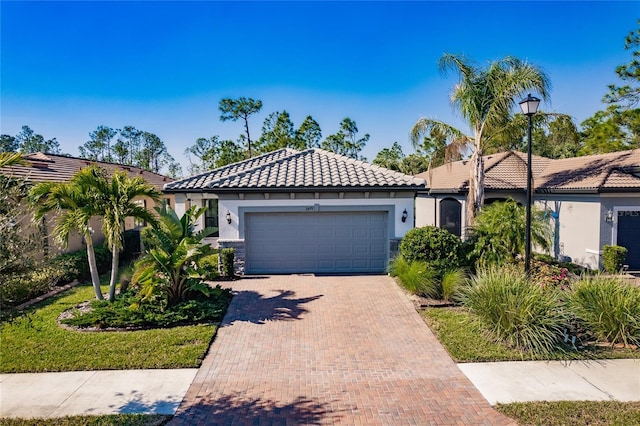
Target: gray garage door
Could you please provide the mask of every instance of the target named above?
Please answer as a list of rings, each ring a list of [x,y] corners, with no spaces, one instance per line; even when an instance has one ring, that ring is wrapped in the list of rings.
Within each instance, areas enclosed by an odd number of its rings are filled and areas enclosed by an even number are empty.
[[[387,212],[306,212],[304,213],[249,213],[245,215],[245,244],[246,248],[245,269],[247,273],[358,273],[385,272],[388,257]]]
[[[633,271],[640,271],[640,210],[638,211],[620,211],[618,216],[617,241],[617,245],[625,247],[629,250],[628,251],[625,264],[629,264],[629,269]]]

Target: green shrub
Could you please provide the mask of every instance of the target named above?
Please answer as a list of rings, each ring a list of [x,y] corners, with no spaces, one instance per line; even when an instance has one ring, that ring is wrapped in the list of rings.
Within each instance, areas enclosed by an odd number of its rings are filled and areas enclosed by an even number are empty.
[[[214,280],[220,276],[219,269],[219,254],[215,253],[204,257],[198,260],[198,265],[201,269],[201,273],[206,280]]]
[[[586,326],[587,330],[594,334],[597,338],[612,344],[621,343],[625,345],[632,344],[640,345],[640,288],[615,277],[594,276],[592,277],[584,277],[573,286],[573,291],[569,298],[569,310]]]
[[[122,294],[112,302],[106,300],[100,301],[96,300],[91,302],[91,310],[85,312],[75,311],[72,318],[62,320],[66,324],[84,328],[88,327],[105,328],[148,327],[167,327],[185,324],[220,321],[225,313],[232,296],[231,290],[217,286],[211,289],[208,296],[201,293],[190,299],[171,306],[166,306],[162,303],[155,303],[141,302],[135,292],[129,292]]]
[[[58,283],[65,272],[63,268],[59,265],[54,263],[49,263],[40,265],[32,270],[20,274],[16,274],[0,277],[1,282],[0,289],[0,308],[7,308],[15,306],[44,294],[53,289]]]
[[[232,248],[226,248],[221,250],[222,262],[222,275],[225,277],[235,277],[235,270],[234,266],[235,258],[235,250]]]
[[[426,262],[416,261],[407,262],[402,255],[398,255],[390,262],[389,269],[390,276],[397,277],[400,283],[405,289],[413,294],[426,297],[438,297],[438,291],[436,285],[436,280],[432,269],[428,266]]]
[[[65,271],[60,282],[67,283],[76,280],[82,281],[90,279],[90,272],[86,248],[74,252],[61,254],[55,257],[52,262],[63,267]],[[99,274],[107,272],[111,267],[111,251],[104,245],[98,245],[94,247],[96,262]]]
[[[474,244],[473,250],[469,253],[470,257],[478,262],[480,268],[503,265],[514,260],[525,253],[525,239],[526,221],[525,208],[512,199],[501,202],[496,202],[483,208],[476,219],[474,227],[471,233]],[[544,219],[544,213],[532,206],[531,229],[531,244],[546,250],[550,247],[551,235],[551,229],[549,221]]]
[[[480,272],[471,279],[468,286],[463,289],[462,302],[479,316],[496,336],[511,346],[537,353],[549,353],[562,336],[562,331],[567,321],[567,315],[560,305],[556,292],[546,291],[540,286],[531,284],[523,272],[510,269],[491,268]]]
[[[457,268],[460,264],[460,255],[462,243],[458,237],[445,230],[431,226],[411,229],[403,238],[400,244],[400,253],[407,262],[418,261],[425,262],[440,275],[447,269]]]
[[[622,270],[626,256],[628,252],[627,248],[619,246],[605,245],[603,247],[603,265],[606,272],[614,274],[616,273],[620,273]]]

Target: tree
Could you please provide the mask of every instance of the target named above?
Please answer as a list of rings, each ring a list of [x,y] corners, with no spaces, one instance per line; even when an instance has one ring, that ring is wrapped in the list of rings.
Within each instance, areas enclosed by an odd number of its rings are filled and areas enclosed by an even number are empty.
[[[146,197],[158,201],[160,193],[141,177],[129,177],[125,171],[115,171],[109,179],[104,174],[96,174],[96,179],[92,182],[95,186],[94,190],[98,199],[96,200],[99,214],[103,219],[103,230],[108,247],[112,250],[112,262],[109,289],[109,301],[115,300],[116,281],[118,276],[119,254],[123,247],[123,235],[126,217],[131,217],[143,220],[152,224],[157,222],[154,216],[142,206],[135,202],[135,198]]]
[[[532,117],[532,154],[554,159],[576,157],[581,146],[580,134],[571,116],[564,114],[539,111]],[[528,123],[528,117],[521,113],[515,113],[508,125],[501,131],[494,134],[485,146],[484,153],[489,154],[514,150],[525,152],[527,148],[526,130]]]
[[[378,153],[376,157],[373,161],[373,164],[382,167],[392,170],[399,171],[400,169],[400,163],[404,157],[401,146],[396,142],[394,142],[391,148],[385,148]]]
[[[298,145],[301,149],[316,148],[320,147],[322,135],[321,129],[318,123],[313,119],[311,115],[308,115],[297,130],[295,136],[298,141]]]
[[[262,152],[269,152],[283,148],[303,148],[299,145],[299,141],[295,136],[294,126],[289,114],[286,110],[284,111],[271,113],[264,121],[262,128],[262,134],[258,143]]]
[[[414,125],[411,131],[412,142],[416,145],[433,131],[445,135],[450,144],[461,147],[471,145],[472,149],[466,216],[468,226],[472,225],[477,212],[482,206],[484,199],[484,167],[482,158],[485,146],[493,135],[498,134],[510,121],[515,104],[530,91],[537,91],[546,101],[550,84],[548,76],[540,68],[509,56],[497,61],[490,62],[487,68],[477,68],[467,59],[461,55],[445,54],[439,59],[438,65],[443,72],[454,70],[461,80],[454,88],[451,97],[452,105],[468,123],[473,133],[469,135],[450,125],[438,120],[422,118]]]
[[[357,137],[358,129],[355,121],[354,121],[348,117],[341,122],[339,131],[335,134],[329,135],[321,145],[322,149],[352,158],[357,159],[366,160],[362,157],[359,157],[359,154],[366,144],[370,137],[369,134],[365,134],[363,138],[358,139]]]
[[[67,182],[45,182],[35,185],[31,190],[29,196],[30,203],[34,210],[34,221],[41,221],[49,211],[57,214],[56,222],[53,232],[56,239],[61,245],[66,246],[72,232],[77,231],[82,235],[86,244],[89,267],[95,294],[98,300],[103,300],[97,268],[91,230],[89,223],[92,217],[99,215],[98,197],[95,190],[97,181],[105,178],[105,170],[92,166],[80,170]]]
[[[603,153],[631,149],[640,147],[640,109],[637,108],[640,98],[640,28],[629,33],[625,40],[625,50],[632,50],[632,59],[629,63],[618,66],[615,70],[623,85],[610,84],[609,91],[603,98],[603,102],[609,105],[606,110],[597,112],[581,124],[582,128],[583,146],[578,154],[585,155]]]
[[[19,147],[16,137],[4,134],[0,136],[0,152],[17,152]]]
[[[142,132],[133,126],[125,126],[121,129],[118,129],[119,136],[116,143],[113,148],[113,152],[117,162],[123,164],[134,165],[140,148]]]
[[[423,172],[427,171],[429,168],[429,164],[426,158],[418,154],[414,153],[407,156],[401,159],[399,171],[408,175],[416,175]]]
[[[192,146],[186,148],[184,152],[188,159],[190,164],[188,171],[192,175],[204,172],[215,168],[217,151],[219,144],[219,136],[215,135],[210,138],[198,138]],[[196,157],[199,161],[195,164],[192,160],[192,156]]]
[[[12,177],[9,171],[5,176],[1,168],[16,165],[28,165],[20,153],[10,152],[0,152],[0,281],[4,282],[3,276],[8,277],[30,270],[33,266],[34,251],[40,248],[37,244],[38,239],[24,232],[23,225],[28,223],[28,211],[25,207],[24,201],[28,191],[28,183],[25,178]]]
[[[141,147],[137,154],[136,165],[144,169],[155,173],[159,173],[163,167],[175,161],[173,157],[169,154],[163,141],[156,135],[145,131],[144,131],[141,134]]]
[[[105,161],[109,162],[113,161],[112,152],[111,141],[117,133],[114,129],[100,124],[95,131],[89,133],[90,140],[83,145],[79,147],[80,155],[83,158],[98,161]]]
[[[241,97],[237,99],[224,98],[220,100],[219,109],[221,113],[220,120],[224,122],[229,120],[234,121],[241,119],[244,121],[247,145],[248,157],[252,157],[252,149],[248,121],[249,116],[260,111],[262,107],[262,101],[249,98]]]
[[[59,154],[60,152],[59,143],[56,138],[45,140],[43,136],[34,132],[28,125],[23,125],[20,134],[15,136],[15,142],[17,142],[20,152],[25,153],[30,153],[41,152],[55,154]]]
[[[637,106],[640,101],[640,40],[640,28],[630,32],[625,39],[625,50],[632,50],[632,55],[633,59],[629,63],[618,66],[615,71],[618,76],[625,84],[621,86],[613,84],[609,85],[609,93],[604,96],[603,101],[608,104],[616,104],[627,109]],[[637,21],[640,25],[640,20]]]
[[[201,241],[213,233],[213,228],[206,228],[196,233],[193,232],[196,222],[206,209],[191,206],[180,219],[169,205],[165,205],[161,208],[155,208],[159,215],[159,224],[155,227],[148,227],[143,230],[143,239],[148,251],[135,264],[135,271],[132,278],[132,284],[140,286],[143,300],[148,300],[157,297],[162,297],[169,307],[187,299],[190,293],[198,291],[208,294],[208,286],[202,282],[203,277],[197,266],[199,260],[213,252],[210,245]]]

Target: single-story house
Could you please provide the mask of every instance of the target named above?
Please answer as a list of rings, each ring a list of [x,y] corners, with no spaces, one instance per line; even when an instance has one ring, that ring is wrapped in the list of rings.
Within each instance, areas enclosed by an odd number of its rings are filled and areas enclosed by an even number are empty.
[[[277,273],[380,273],[385,271],[391,255],[397,250],[398,241],[414,226],[414,200],[417,191],[426,189],[424,180],[315,148],[302,151],[285,148],[194,176],[165,184],[164,192],[175,196],[176,212],[181,216],[192,204],[208,208],[199,226],[219,227],[219,233],[210,241],[214,246],[235,248],[237,258],[246,274]]]
[[[30,183],[35,184],[43,182],[66,182],[80,169],[93,165],[101,167],[111,173],[116,170],[126,171],[132,177],[141,177],[161,192],[164,184],[170,182],[171,178],[136,167],[127,165],[96,161],[61,155],[37,152],[38,153],[26,154],[22,157],[27,161],[28,165],[7,166],[0,169],[0,174],[11,177],[25,179]],[[53,244],[47,237],[54,228],[53,217],[49,213],[40,231],[44,233],[47,246],[55,251],[66,252],[72,252],[83,248],[84,242],[80,234],[75,233],[70,236],[68,246],[63,250]],[[95,243],[101,243],[104,239],[101,227],[101,222],[97,217],[89,222],[94,232],[93,238]],[[36,230],[30,222],[32,215],[25,213],[20,222],[26,232],[30,233]],[[138,223],[132,218],[125,218],[125,229],[132,229],[143,226],[145,223]],[[150,209],[155,207],[155,201],[145,198],[140,198],[139,203]],[[174,205],[171,194],[161,194],[162,201]]]
[[[602,267],[602,249],[604,245],[619,245],[628,248],[626,263],[631,271],[640,271],[640,149],[605,154],[555,160],[537,156],[532,157],[533,191],[532,195],[535,206],[548,212],[554,231],[554,245],[552,254],[557,258],[571,258],[573,262],[595,269]],[[446,229],[464,238],[465,208],[470,172],[470,161],[464,160],[444,165],[416,176],[427,180],[427,189],[418,193],[416,200],[416,226],[434,225]],[[510,197],[524,205],[526,198],[526,177],[527,169],[526,154],[519,152],[505,152],[483,157],[485,174],[485,204]]]

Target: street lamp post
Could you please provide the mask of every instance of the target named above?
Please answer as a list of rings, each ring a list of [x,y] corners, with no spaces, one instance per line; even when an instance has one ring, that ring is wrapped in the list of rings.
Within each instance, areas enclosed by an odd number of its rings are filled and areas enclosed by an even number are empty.
[[[527,98],[521,101],[519,104],[523,112],[528,118],[528,125],[527,164],[527,175],[526,210],[526,224],[525,247],[525,272],[528,273],[530,268],[531,246],[531,215],[532,193],[532,135],[532,117],[537,111],[540,101],[541,100],[528,94]]]

